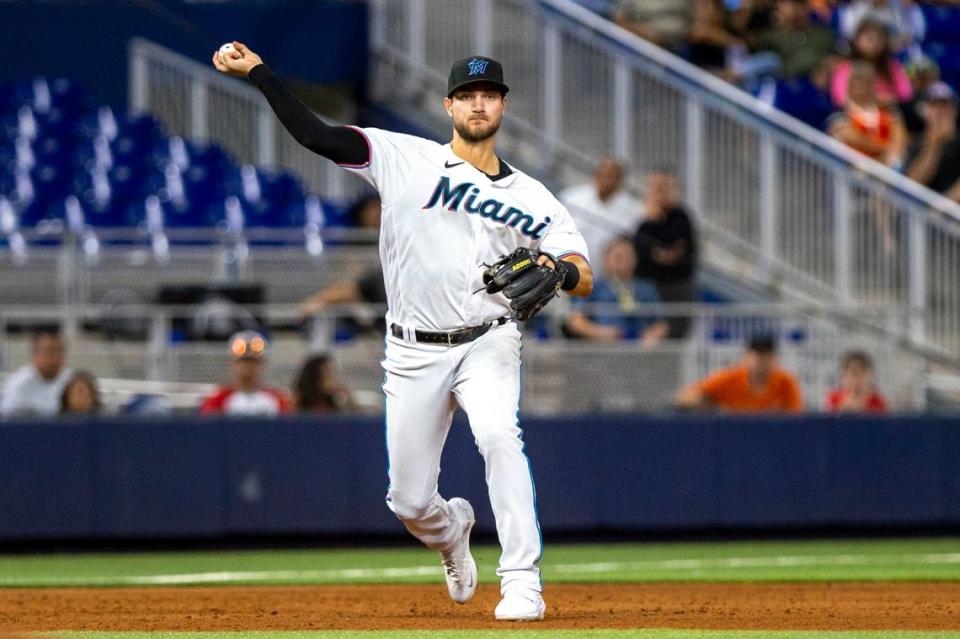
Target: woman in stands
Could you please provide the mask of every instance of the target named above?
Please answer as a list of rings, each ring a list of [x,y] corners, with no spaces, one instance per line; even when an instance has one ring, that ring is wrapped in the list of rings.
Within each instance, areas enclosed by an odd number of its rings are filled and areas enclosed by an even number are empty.
[[[102,405],[96,379],[92,374],[86,371],[76,371],[64,387],[61,396],[61,415],[92,415],[99,414],[102,409]]]
[[[848,82],[854,66],[859,63],[865,63],[871,66],[876,74],[873,87],[874,96],[880,103],[891,106],[910,101],[913,96],[912,88],[909,77],[900,62],[893,56],[891,40],[887,28],[883,23],[873,19],[868,18],[861,21],[856,30],[851,43],[850,59],[839,63],[834,71],[832,83],[832,97],[835,105],[842,107],[847,103]]]
[[[325,354],[318,354],[307,359],[303,365],[294,383],[293,394],[295,409],[298,412],[326,413],[331,412],[351,412],[355,407],[353,400],[349,391],[336,375],[331,358]]]

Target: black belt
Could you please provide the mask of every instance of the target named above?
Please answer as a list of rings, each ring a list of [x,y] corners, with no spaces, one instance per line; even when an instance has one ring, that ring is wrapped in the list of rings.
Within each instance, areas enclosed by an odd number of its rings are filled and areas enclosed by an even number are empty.
[[[444,332],[438,332],[415,330],[415,336],[418,343],[439,344],[454,346],[470,342],[480,337],[495,325],[500,326],[508,321],[509,317],[502,317],[497,320],[480,325]],[[404,338],[404,331],[402,327],[392,322],[390,329],[393,336],[402,339]]]

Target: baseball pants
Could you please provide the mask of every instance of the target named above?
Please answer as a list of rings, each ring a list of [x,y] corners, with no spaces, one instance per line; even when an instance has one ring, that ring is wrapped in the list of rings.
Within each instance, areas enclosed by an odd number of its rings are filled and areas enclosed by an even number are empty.
[[[453,347],[413,343],[388,335],[385,355],[386,435],[390,485],[386,503],[411,533],[431,549],[442,551],[456,542],[462,531],[438,489],[441,454],[457,404],[466,412],[474,438],[485,463],[485,475],[502,551],[499,568],[502,593],[513,587],[541,590],[539,563],[542,545],[535,507],[535,490],[517,419],[520,387],[520,332],[512,321],[492,329],[472,342]]]

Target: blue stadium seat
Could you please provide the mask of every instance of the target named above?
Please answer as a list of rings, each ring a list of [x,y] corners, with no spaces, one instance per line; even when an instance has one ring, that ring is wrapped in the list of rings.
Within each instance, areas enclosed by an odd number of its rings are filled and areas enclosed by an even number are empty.
[[[960,42],[960,7],[921,4],[921,8],[926,22],[926,42]]]

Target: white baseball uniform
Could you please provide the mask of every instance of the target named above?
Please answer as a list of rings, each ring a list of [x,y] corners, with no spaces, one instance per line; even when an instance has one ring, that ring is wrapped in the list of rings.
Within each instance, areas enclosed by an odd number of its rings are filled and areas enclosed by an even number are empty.
[[[448,548],[459,534],[446,501],[438,493],[439,460],[456,405],[463,407],[486,465],[486,479],[502,551],[498,572],[503,593],[512,587],[541,589],[538,565],[542,550],[534,485],[518,422],[521,333],[512,321],[496,325],[474,341],[455,346],[417,343],[415,331],[445,331],[482,325],[510,315],[507,297],[482,292],[481,268],[523,245],[562,257],[575,253],[587,258],[587,248],[568,211],[540,182],[518,171],[494,180],[454,154],[449,146],[418,137],[369,128],[361,129],[370,147],[369,162],[362,166],[340,165],[359,173],[379,191],[383,208],[380,237],[380,252],[388,301],[385,370],[386,420],[389,478],[388,505],[412,533],[433,550]],[[389,327],[394,324],[402,328],[403,339],[394,337]]]

